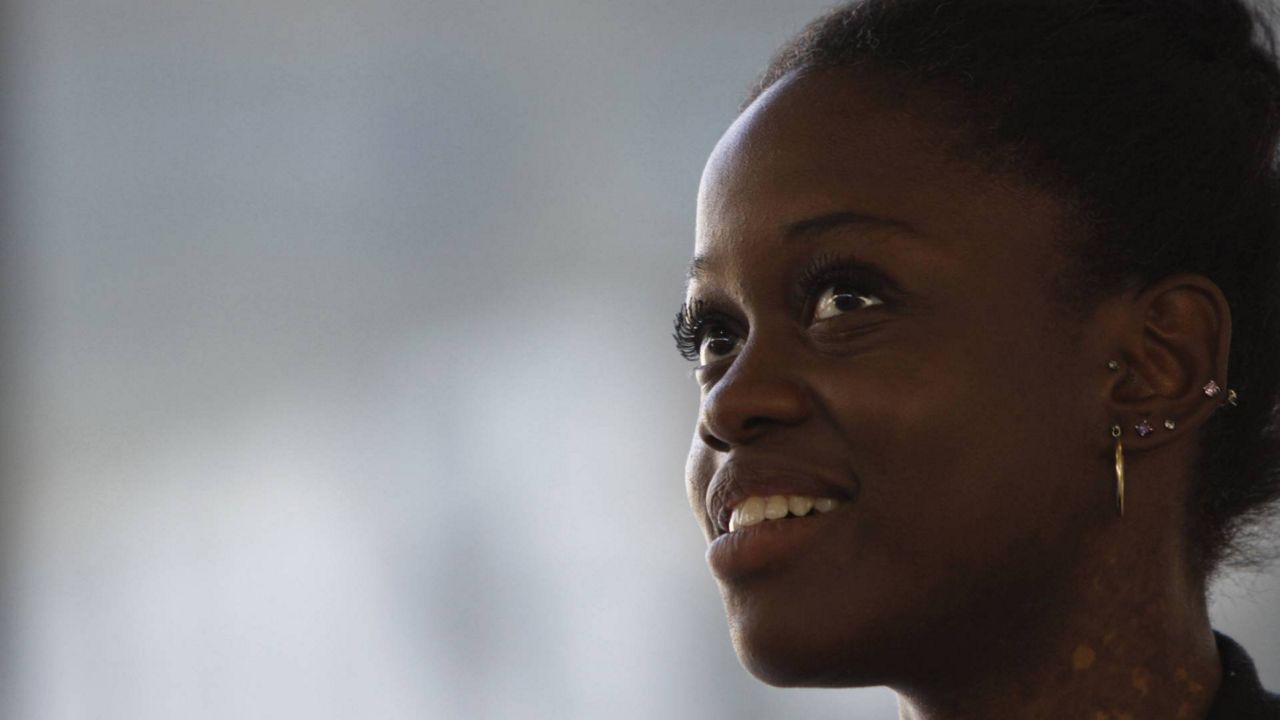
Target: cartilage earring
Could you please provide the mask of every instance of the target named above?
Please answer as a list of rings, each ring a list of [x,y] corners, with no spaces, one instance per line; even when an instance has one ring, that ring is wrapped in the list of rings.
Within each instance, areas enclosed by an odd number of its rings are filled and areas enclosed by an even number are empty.
[[[1176,424],[1175,420],[1171,419],[1166,419],[1163,424],[1166,429],[1171,431],[1176,428]]]
[[[1112,359],[1114,360],[1109,360],[1106,364],[1106,368],[1110,371],[1114,372],[1120,370],[1120,365],[1119,361]]]
[[[1214,398],[1218,397],[1223,391],[1223,387],[1217,384],[1215,380],[1210,380],[1202,389],[1204,393],[1207,397]],[[1228,405],[1232,407],[1238,406],[1239,398],[1237,391],[1233,389],[1226,388],[1226,400],[1219,404],[1222,406]]]
[[[1122,431],[1119,424],[1112,424],[1111,429],[1111,435],[1116,439],[1115,450],[1115,490],[1117,515],[1123,518],[1124,510],[1124,495],[1125,487],[1123,447],[1121,437]]]

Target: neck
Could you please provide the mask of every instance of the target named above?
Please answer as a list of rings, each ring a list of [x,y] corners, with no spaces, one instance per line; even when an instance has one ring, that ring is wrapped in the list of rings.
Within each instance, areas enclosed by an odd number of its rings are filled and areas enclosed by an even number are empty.
[[[1061,588],[1073,597],[1021,613],[1004,608],[1001,616],[971,626],[986,629],[948,640],[945,656],[926,676],[897,686],[901,720],[955,720],[985,718],[1016,718],[1110,720],[1200,720],[1206,716],[1220,680],[1220,664],[1208,616],[1203,587],[1186,576],[1176,550],[1125,543],[1138,540],[1144,531],[1131,526],[1116,546],[1127,551],[1105,550],[1092,556],[1100,560],[1074,574]]]

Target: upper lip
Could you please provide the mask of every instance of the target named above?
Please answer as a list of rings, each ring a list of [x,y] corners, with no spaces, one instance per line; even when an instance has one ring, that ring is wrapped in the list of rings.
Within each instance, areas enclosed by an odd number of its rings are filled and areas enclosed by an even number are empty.
[[[834,473],[793,463],[769,462],[747,462],[730,459],[716,471],[707,488],[706,495],[706,508],[708,515],[718,534],[726,533],[733,508],[751,496],[796,495],[850,500],[856,495],[858,486],[854,476]]]

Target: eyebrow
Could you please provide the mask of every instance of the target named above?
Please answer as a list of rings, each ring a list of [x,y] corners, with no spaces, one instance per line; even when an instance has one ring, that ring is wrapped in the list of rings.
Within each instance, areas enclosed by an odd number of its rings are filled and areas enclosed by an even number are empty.
[[[812,239],[835,229],[849,227],[886,228],[914,232],[911,226],[901,221],[850,211],[839,211],[794,222],[783,227],[782,234],[784,242],[790,242]],[[689,264],[686,273],[686,285],[705,274],[710,263],[707,255],[696,255]]]
[[[840,211],[795,222],[785,227],[783,233],[784,240],[789,241],[804,239],[827,232],[834,229],[849,226],[859,226],[875,228],[890,228],[911,231],[911,227],[902,221],[849,211]]]

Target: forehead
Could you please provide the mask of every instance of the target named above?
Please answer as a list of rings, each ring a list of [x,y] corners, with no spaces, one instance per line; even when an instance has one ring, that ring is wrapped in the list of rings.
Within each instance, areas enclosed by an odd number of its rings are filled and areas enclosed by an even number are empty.
[[[706,166],[699,189],[696,255],[706,269],[716,268],[728,255],[738,259],[763,245],[780,242],[788,228],[806,220],[841,212],[882,219],[942,243],[970,243],[956,251],[998,254],[1001,238],[1024,244],[1062,228],[1063,204],[1015,179],[995,175],[958,159],[948,150],[957,137],[940,119],[940,106],[919,95],[907,97],[881,82],[842,71],[822,71],[782,78],[744,111],[719,141]],[[1035,243],[1042,251],[1049,243]]]

